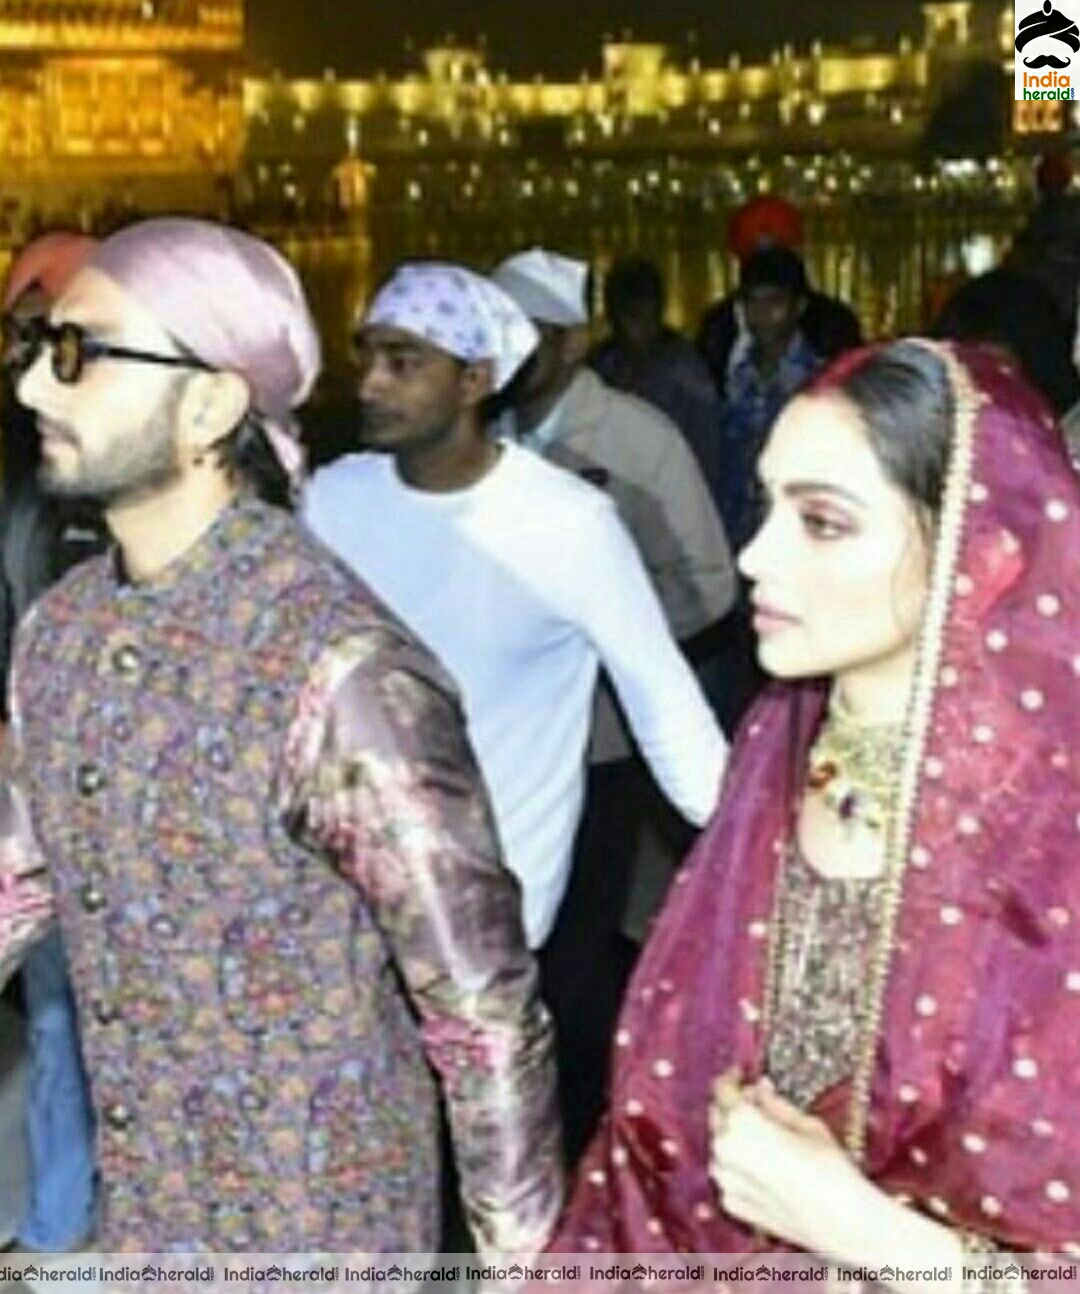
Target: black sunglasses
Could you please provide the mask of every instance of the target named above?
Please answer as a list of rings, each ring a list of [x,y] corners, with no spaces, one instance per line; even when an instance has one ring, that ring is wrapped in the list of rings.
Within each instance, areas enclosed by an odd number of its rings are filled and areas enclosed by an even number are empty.
[[[169,356],[110,344],[92,337],[83,326],[69,321],[55,326],[42,316],[33,316],[21,320],[9,315],[3,318],[2,362],[4,369],[17,379],[32,366],[44,346],[48,345],[51,352],[51,366],[54,377],[63,384],[72,385],[80,380],[86,363],[102,357],[156,365],[205,371],[213,371],[211,366],[192,356]]]

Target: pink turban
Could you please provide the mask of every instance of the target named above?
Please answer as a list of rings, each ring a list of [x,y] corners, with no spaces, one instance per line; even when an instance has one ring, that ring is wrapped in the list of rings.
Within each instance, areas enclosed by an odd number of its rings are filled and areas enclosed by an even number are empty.
[[[3,293],[3,307],[6,311],[30,288],[36,286],[51,300],[55,300],[63,291],[70,280],[87,262],[98,245],[97,240],[81,234],[55,230],[32,241],[17,255],[10,266]]]
[[[306,399],[321,369],[320,342],[295,271],[277,251],[258,239],[226,226],[194,219],[162,218],[141,222],[118,232],[102,243],[90,262],[141,304],[176,342],[211,367],[243,376],[250,389],[253,406],[278,457],[294,484],[302,472],[303,458],[293,409]]]

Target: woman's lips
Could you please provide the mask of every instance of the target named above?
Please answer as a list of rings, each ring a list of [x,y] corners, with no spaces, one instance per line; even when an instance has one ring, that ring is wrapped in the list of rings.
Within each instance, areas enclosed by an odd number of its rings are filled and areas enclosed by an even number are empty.
[[[791,627],[799,623],[797,618],[778,610],[767,603],[755,601],[752,621],[755,632],[760,636],[766,636]]]

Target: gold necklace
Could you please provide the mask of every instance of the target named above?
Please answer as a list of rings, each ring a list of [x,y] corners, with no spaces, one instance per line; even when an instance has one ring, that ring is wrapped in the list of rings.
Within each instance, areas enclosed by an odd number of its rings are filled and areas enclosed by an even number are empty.
[[[861,823],[875,833],[888,831],[895,810],[905,742],[905,724],[860,724],[833,695],[824,721],[812,745],[808,758],[806,787],[820,794],[827,808],[837,816],[846,829]],[[769,1038],[784,987],[781,982],[790,936],[783,914],[791,852],[799,847],[794,840],[783,853],[775,888],[767,943],[763,1023],[764,1035]],[[811,919],[816,924],[816,910]]]
[[[903,724],[868,725],[858,722],[833,698],[826,719],[809,753],[807,786],[820,794],[826,806],[848,827],[860,824],[875,832],[884,831],[895,799],[903,750]]]

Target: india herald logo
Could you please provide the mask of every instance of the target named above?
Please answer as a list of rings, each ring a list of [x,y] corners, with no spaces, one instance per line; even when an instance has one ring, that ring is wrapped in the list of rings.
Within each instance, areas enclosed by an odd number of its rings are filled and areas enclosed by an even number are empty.
[[[1023,18],[1018,7],[1015,43],[1015,96],[1017,100],[1069,100],[1075,103],[1077,95],[1072,68],[1074,57],[1080,50],[1080,24],[1061,8],[1055,7],[1054,0],[1043,1]]]
[[[1042,5],[1019,22],[1015,46],[1017,53],[1023,55],[1023,66],[1033,71],[1043,68],[1063,70],[1070,68],[1073,54],[1080,50],[1080,26],[1063,12],[1053,6],[1052,0],[1043,0]],[[1067,49],[1071,52],[1066,56],[1063,49]]]

